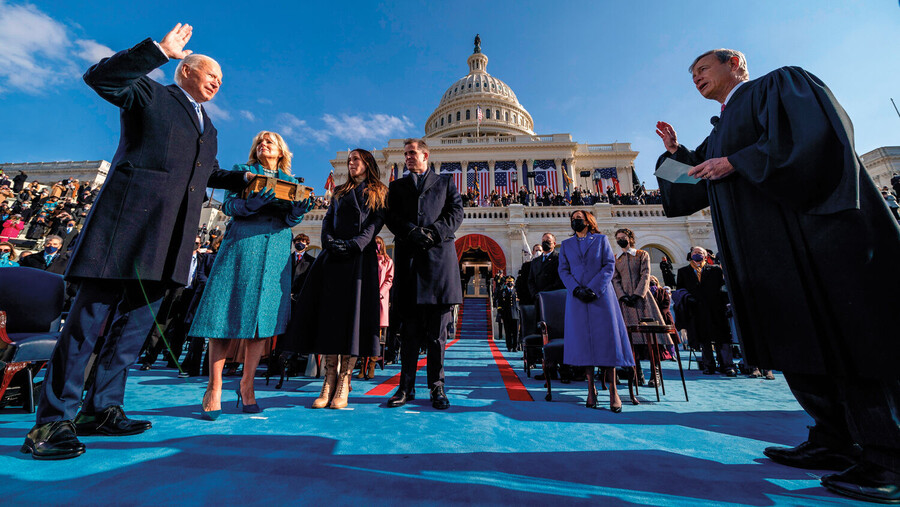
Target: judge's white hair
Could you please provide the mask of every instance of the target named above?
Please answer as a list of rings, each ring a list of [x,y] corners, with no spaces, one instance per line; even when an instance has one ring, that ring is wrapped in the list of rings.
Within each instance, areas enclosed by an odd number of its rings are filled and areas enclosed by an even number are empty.
[[[731,49],[720,48],[705,52],[696,58],[689,67],[689,72],[693,73],[693,69],[699,60],[709,55],[715,55],[720,63],[724,63],[728,61],[733,57],[737,57],[739,61],[739,65],[738,72],[741,79],[745,80],[749,79],[749,73],[746,59],[743,53],[739,51]]]
[[[180,61],[177,66],[175,71],[174,80],[178,86],[182,86],[182,82],[183,78],[182,71],[185,66],[192,69],[198,69],[210,65],[214,65],[220,67],[217,61],[212,58],[205,55],[192,53]]]

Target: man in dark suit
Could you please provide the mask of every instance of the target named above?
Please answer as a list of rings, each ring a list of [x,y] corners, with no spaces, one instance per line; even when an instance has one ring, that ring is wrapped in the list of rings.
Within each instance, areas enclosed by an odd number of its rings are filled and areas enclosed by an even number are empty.
[[[293,238],[295,252],[291,255],[292,273],[291,293],[292,299],[299,295],[307,276],[309,269],[316,259],[306,251],[310,242],[309,237],[305,234],[300,233]]]
[[[546,233],[542,236],[541,249],[541,254],[533,258],[531,262],[528,283],[528,289],[533,299],[539,292],[563,289],[564,286],[559,275],[559,259],[558,254],[555,250],[556,244],[556,240],[554,235],[550,233]]]
[[[59,236],[51,235],[45,239],[45,247],[43,251],[31,255],[20,260],[21,267],[28,267],[42,270],[58,274],[64,274],[69,260],[69,254],[62,250],[63,241]]]
[[[398,311],[401,322],[401,376],[398,389],[388,402],[388,407],[398,407],[415,398],[414,386],[420,345],[424,343],[427,353],[427,376],[433,408],[445,409],[450,406],[444,390],[443,358],[447,337],[452,324],[452,306],[463,302],[458,262],[454,242],[454,234],[463,221],[463,208],[460,194],[449,175],[438,175],[428,168],[428,147],[422,139],[407,139],[404,144],[404,152],[409,174],[392,182],[389,187],[387,225],[395,237],[395,275],[393,288],[394,306]]]
[[[692,345],[699,344],[701,351],[701,362],[704,374],[711,375],[716,372],[716,358],[719,363],[719,371],[730,377],[736,377],[736,372],[731,347],[730,327],[727,318],[728,295],[722,290],[725,284],[724,274],[720,267],[707,262],[707,251],[702,247],[694,246],[686,259],[691,262],[677,271],[676,288],[687,290],[691,297],[688,303],[690,315],[687,328],[689,341]],[[718,346],[714,353],[712,347],[712,342]]]
[[[106,181],[88,217],[66,273],[67,280],[81,283],[64,329],[48,365],[41,400],[36,412],[36,426],[29,432],[21,450],[37,459],[66,459],[82,455],[85,448],[75,435],[134,435],[150,428],[150,422],[128,419],[122,409],[127,366],[134,363],[167,287],[186,284],[206,185],[239,191],[245,186],[245,174],[218,170],[216,130],[200,104],[213,98],[221,83],[221,69],[213,59],[183,50],[192,33],[191,26],[178,24],[158,44],[149,38],[94,65],[86,73],[83,80],[103,98],[120,108],[121,139]],[[163,86],[148,78],[147,74],[172,59],[183,59],[174,72],[177,85]],[[105,336],[96,361],[94,380],[82,401],[86,365],[101,334]]]

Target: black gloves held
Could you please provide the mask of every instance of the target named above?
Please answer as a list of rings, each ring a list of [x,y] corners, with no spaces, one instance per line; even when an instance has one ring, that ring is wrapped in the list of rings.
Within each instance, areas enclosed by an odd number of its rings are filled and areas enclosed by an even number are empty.
[[[358,246],[353,240],[331,239],[326,246],[326,247],[332,254],[340,258],[347,258],[354,254],[359,252]]]
[[[431,231],[422,227],[416,227],[410,231],[407,237],[408,240],[417,247],[424,250],[434,246],[436,241],[435,234]]]
[[[573,290],[573,295],[577,298],[586,303],[596,300],[598,296],[596,294],[591,288],[580,286]]]

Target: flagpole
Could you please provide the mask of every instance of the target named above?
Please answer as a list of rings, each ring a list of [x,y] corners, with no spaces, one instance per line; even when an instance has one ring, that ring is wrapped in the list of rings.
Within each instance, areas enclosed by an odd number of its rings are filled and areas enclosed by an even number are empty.
[[[900,116],[900,109],[898,109],[896,104],[893,99],[892,97],[891,99],[890,99],[898,115],[899,118]]]

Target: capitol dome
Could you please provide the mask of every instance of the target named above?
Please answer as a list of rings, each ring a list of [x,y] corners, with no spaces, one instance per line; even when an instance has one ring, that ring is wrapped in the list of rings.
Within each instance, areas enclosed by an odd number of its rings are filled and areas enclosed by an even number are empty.
[[[515,94],[507,84],[486,72],[488,57],[481,52],[480,39],[476,37],[475,51],[468,58],[469,73],[451,85],[443,95],[438,106],[429,117],[425,126],[426,137],[472,137],[477,136],[534,135],[532,117],[518,101]],[[479,126],[477,118],[477,107],[481,108],[483,117]]]

